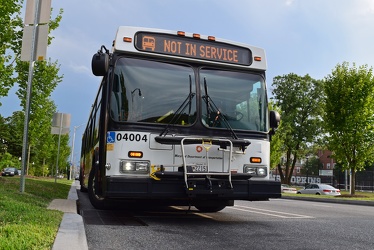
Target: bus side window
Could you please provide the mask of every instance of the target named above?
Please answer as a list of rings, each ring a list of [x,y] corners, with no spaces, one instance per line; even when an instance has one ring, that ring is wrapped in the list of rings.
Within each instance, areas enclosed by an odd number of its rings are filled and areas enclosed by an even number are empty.
[[[125,80],[123,72],[122,71],[117,73],[114,76],[112,87],[111,100],[111,114],[114,120],[119,121],[128,121],[129,117],[129,107],[128,100],[126,95],[126,91]]]
[[[119,121],[120,119],[119,106],[118,97],[118,93],[112,92],[111,95],[111,114],[112,118],[116,121]]]
[[[114,77],[113,85],[112,86],[111,99],[110,104],[111,102],[111,115],[114,120],[117,121],[121,120],[120,117],[120,95],[119,78],[117,74],[115,74]]]

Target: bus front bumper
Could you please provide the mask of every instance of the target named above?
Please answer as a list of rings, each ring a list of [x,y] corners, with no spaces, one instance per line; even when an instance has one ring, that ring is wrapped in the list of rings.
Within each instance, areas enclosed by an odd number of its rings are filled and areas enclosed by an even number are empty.
[[[232,180],[232,187],[223,181],[214,183],[207,184],[205,180],[196,180],[190,183],[187,189],[184,180],[178,179],[155,180],[150,178],[124,177],[112,176],[106,178],[106,190],[103,195],[107,198],[132,199],[141,199],[145,200],[154,199],[203,199],[236,200],[241,200],[256,201],[267,200],[271,198],[281,198],[281,191],[280,182],[268,180]]]

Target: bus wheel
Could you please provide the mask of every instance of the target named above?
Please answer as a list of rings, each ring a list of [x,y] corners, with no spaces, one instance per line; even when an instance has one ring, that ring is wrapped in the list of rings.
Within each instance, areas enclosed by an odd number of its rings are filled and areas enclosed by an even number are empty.
[[[84,181],[82,171],[80,171],[79,177],[80,187],[81,185],[80,190],[80,191],[86,193],[88,192],[88,190],[87,186],[84,185]]]
[[[98,180],[98,172],[97,168],[92,168],[89,175],[88,186],[88,193],[89,199],[92,205],[97,209],[106,209],[106,199],[101,195],[100,188],[101,184]]]
[[[208,206],[205,206],[195,205],[195,206],[198,210],[202,212],[209,213],[217,212],[222,210],[227,206],[225,205]]]

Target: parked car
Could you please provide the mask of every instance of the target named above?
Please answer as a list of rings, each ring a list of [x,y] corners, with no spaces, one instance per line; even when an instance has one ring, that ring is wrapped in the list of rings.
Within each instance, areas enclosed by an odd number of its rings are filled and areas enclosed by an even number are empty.
[[[298,194],[307,194],[326,195],[337,196],[341,195],[340,190],[333,187],[333,186],[325,184],[309,184],[304,187],[304,188],[297,191]]]
[[[11,176],[18,175],[18,171],[17,169],[12,167],[7,167],[9,168],[5,168],[2,173],[1,175],[4,176]]]
[[[290,186],[286,184],[281,184],[281,192],[284,193],[292,193],[296,194],[297,193],[297,189]]]

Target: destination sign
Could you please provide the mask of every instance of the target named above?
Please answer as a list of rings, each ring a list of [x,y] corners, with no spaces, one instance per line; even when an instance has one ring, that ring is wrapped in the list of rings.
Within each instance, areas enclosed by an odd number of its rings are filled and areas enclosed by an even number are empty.
[[[138,50],[143,51],[165,54],[213,61],[221,62],[244,65],[250,65],[252,62],[252,55],[250,50],[246,48],[229,44],[211,41],[194,39],[195,38],[184,37],[165,34],[139,32],[136,35],[135,46]]]

